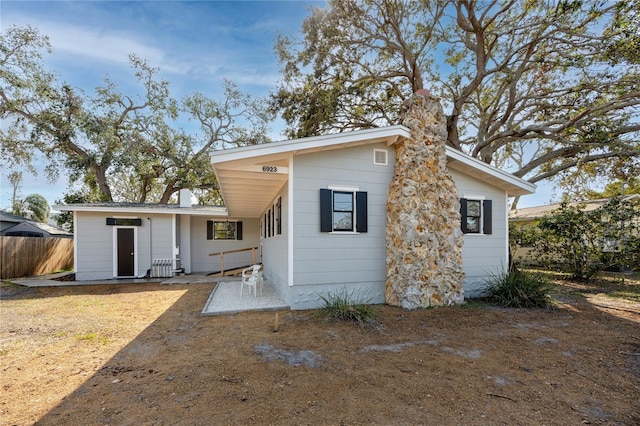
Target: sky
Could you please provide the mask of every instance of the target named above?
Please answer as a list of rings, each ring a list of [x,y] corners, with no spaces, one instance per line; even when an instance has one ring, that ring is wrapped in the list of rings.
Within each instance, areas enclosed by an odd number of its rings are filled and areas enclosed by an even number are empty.
[[[179,99],[197,90],[213,100],[221,98],[224,78],[235,82],[242,91],[256,97],[265,96],[275,89],[280,80],[279,63],[273,48],[277,35],[297,35],[311,6],[323,6],[325,1],[214,1],[54,1],[2,0],[0,7],[0,27],[3,31],[12,25],[37,27],[41,33],[49,37],[54,52],[45,58],[45,67],[59,74],[60,79],[92,95],[107,75],[125,93],[135,82],[128,58],[132,52],[159,70],[159,76],[169,82],[172,96]],[[35,193],[43,195],[52,206],[68,189],[67,177],[61,174],[55,182],[50,182],[40,166],[38,175],[34,176],[23,170],[22,197]],[[552,187],[540,185],[536,194],[520,198],[519,207],[547,204],[552,197]],[[11,189],[5,172],[0,169],[0,208],[9,210],[11,203]],[[284,124],[280,119],[272,125],[270,137],[281,141]]]

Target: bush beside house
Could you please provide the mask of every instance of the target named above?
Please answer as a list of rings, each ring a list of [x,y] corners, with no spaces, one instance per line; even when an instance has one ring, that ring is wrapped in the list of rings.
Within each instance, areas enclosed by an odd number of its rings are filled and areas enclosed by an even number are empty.
[[[637,196],[624,198],[616,197],[605,200],[598,200],[595,208],[593,203],[562,203],[554,210],[534,219],[523,214],[512,214],[510,222],[510,247],[516,263],[534,265],[563,270],[572,274],[575,278],[588,279],[598,272],[606,269],[619,270],[636,269],[640,268],[640,206]]]

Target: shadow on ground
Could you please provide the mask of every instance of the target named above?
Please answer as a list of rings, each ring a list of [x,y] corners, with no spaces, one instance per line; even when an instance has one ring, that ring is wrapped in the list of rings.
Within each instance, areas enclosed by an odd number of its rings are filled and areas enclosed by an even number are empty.
[[[625,318],[576,298],[553,311],[498,309],[477,303],[470,306],[413,311],[381,306],[381,329],[364,331],[350,324],[324,322],[309,312],[278,312],[280,332],[273,332],[276,312],[259,312],[209,317],[199,315],[212,287],[204,286],[160,288],[184,292],[168,308],[106,362],[96,365],[93,372],[57,405],[38,418],[37,425],[83,424],[188,425],[232,424],[558,424],[640,424],[639,332],[640,317],[629,313]],[[128,291],[132,299],[143,295],[134,289],[104,288],[105,297],[109,291]]]

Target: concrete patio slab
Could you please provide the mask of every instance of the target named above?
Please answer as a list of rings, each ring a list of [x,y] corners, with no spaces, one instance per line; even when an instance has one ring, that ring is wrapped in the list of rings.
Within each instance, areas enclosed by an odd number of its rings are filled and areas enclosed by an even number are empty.
[[[240,295],[240,279],[231,280],[227,276],[224,281],[218,283],[218,284],[209,297],[201,313],[203,315],[216,315],[259,310],[264,311],[286,309],[290,308],[282,301],[269,283],[263,282],[262,294],[256,297],[246,292]]]
[[[55,287],[72,286],[95,285],[116,285],[125,284],[148,283],[159,283],[163,278],[151,278],[147,279],[143,278],[137,279],[117,279],[97,280],[75,281],[61,281],[45,278],[34,277],[32,278],[28,278],[10,279],[11,282],[28,287]]]

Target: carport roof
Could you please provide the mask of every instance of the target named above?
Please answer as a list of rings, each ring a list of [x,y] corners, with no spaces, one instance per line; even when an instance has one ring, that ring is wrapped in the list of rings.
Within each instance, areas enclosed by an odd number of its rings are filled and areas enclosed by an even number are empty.
[[[63,211],[77,211],[96,212],[119,213],[131,214],[135,213],[144,214],[152,213],[161,214],[180,214],[191,215],[214,216],[227,216],[228,214],[226,207],[216,206],[193,205],[189,207],[182,207],[178,204],[161,204],[104,202],[102,203],[90,203],[64,204],[54,205],[52,209]]]

